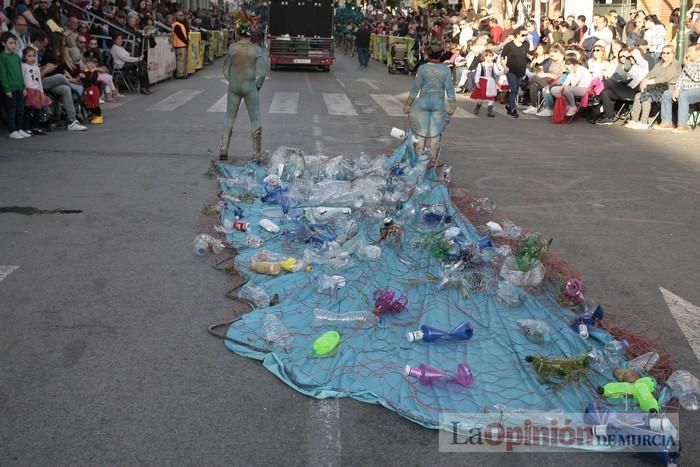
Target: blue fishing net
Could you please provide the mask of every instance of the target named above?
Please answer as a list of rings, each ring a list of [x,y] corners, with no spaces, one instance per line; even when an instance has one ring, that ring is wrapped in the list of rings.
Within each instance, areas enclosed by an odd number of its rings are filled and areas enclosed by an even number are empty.
[[[608,333],[591,327],[590,337],[584,339],[572,324],[580,314],[560,305],[555,294],[538,289],[504,281],[499,268],[507,251],[490,248],[480,232],[453,207],[446,185],[403,143],[390,158],[359,167],[350,161],[343,170],[343,182],[332,179],[333,171],[324,170],[323,163],[308,164],[288,182],[282,182],[286,215],[274,199],[264,202],[267,176],[283,173],[282,164],[271,164],[270,170],[249,164],[244,166],[219,165],[221,189],[229,202],[222,212],[222,222],[238,220],[241,210],[250,230],[228,232],[225,239],[240,252],[235,259],[237,269],[268,296],[279,295],[278,305],[254,309],[230,325],[224,345],[234,353],[263,361],[263,366],[297,391],[316,398],[350,397],[364,402],[381,405],[427,428],[440,428],[440,413],[481,413],[495,410],[581,413],[591,400],[601,399],[596,388],[613,380],[612,365],[594,366],[571,378],[544,380],[525,356],[572,357],[600,354],[612,338]],[[427,386],[404,374],[404,367],[424,364],[452,375],[463,362],[472,370],[473,384],[465,387],[448,378]],[[467,320],[473,329],[473,338],[464,341],[410,342],[405,336],[425,325],[448,331]],[[373,315],[375,290],[390,290],[408,297],[405,311]],[[277,262],[294,257],[297,271],[268,275],[251,271],[251,261]],[[313,353],[314,340],[330,329],[338,331],[342,338],[335,352],[325,357]],[[526,334],[517,321],[526,319],[543,321],[550,330],[539,342]],[[363,320],[322,320],[319,313],[369,317]],[[325,206],[346,208],[346,212],[331,217],[318,209],[321,198]],[[267,218],[279,226],[279,232],[268,232],[257,224]],[[270,336],[270,322],[282,323],[282,335]],[[507,303],[498,293],[507,288],[516,299]],[[340,190],[314,193],[322,185]],[[262,240],[262,247],[249,241],[255,235]],[[345,195],[360,191],[362,196],[350,199]],[[445,278],[451,274],[460,278],[452,283]],[[343,278],[324,287],[333,276]],[[480,239],[486,248],[473,249]],[[448,228],[454,240],[445,241]],[[462,253],[472,247],[470,256]]]

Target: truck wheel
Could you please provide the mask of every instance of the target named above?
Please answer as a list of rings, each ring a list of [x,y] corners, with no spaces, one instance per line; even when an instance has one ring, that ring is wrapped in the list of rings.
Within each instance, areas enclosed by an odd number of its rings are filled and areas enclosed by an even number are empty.
[[[326,65],[328,66],[323,66],[322,69],[323,72],[329,72],[330,70],[330,66]]]

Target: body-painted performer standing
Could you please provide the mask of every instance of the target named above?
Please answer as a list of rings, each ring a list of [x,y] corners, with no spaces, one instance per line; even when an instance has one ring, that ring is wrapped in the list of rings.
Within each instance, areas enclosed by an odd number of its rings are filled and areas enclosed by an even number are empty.
[[[240,40],[230,46],[224,61],[223,75],[228,82],[228,90],[226,119],[224,133],[220,150],[220,160],[227,160],[230,139],[241,101],[244,101],[250,119],[252,134],[252,157],[257,163],[261,158],[262,130],[260,116],[259,92],[265,79],[264,53],[260,47],[251,42],[250,38],[252,31],[249,26],[240,26]]]
[[[448,119],[456,110],[456,97],[450,69],[447,65],[441,63],[440,59],[442,54],[442,50],[431,50],[428,57],[429,62],[419,67],[403,112],[409,113],[409,118],[411,129],[416,137],[416,150],[419,154],[423,152],[427,144],[430,148],[430,156],[433,163],[437,162],[441,134],[445,127]],[[445,105],[445,96],[447,96],[448,106]]]

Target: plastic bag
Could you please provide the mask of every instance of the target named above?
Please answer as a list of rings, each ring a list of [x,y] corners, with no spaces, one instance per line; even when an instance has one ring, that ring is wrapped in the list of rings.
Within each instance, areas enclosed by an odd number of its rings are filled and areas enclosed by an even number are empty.
[[[677,398],[683,408],[687,410],[694,411],[700,409],[700,381],[693,375],[689,372],[684,370],[675,370],[665,383],[671,391],[674,397]]]
[[[344,277],[339,275],[335,275],[331,276],[324,274],[320,276],[318,283],[317,292],[322,293],[328,293],[330,294],[335,293],[338,289],[342,288],[346,285],[346,281]]]
[[[358,259],[365,261],[375,261],[381,258],[382,253],[381,248],[375,245],[367,245],[358,249],[356,253]]]
[[[499,281],[497,288],[496,295],[496,300],[501,304],[508,307],[514,307],[519,306],[522,300],[521,290],[516,286],[509,282],[505,281]]]

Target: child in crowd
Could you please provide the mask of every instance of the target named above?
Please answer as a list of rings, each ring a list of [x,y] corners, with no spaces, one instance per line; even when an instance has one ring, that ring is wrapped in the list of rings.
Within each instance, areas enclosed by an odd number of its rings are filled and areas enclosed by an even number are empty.
[[[88,58],[86,61],[86,66],[83,72],[82,82],[84,87],[83,98],[84,96],[84,106],[92,116],[90,122],[93,124],[102,124],[103,122],[102,113],[99,100],[100,98],[100,91],[98,82],[99,74],[97,67],[97,60],[94,58]]]
[[[23,99],[26,92],[22,75],[21,61],[16,52],[17,42],[15,37],[9,32],[5,32],[0,35],[0,39],[3,49],[0,53],[0,86],[2,94],[0,96],[6,117],[11,139],[22,139],[30,137],[32,135],[20,129],[23,125],[24,105]]]
[[[40,68],[37,64],[37,51],[30,46],[24,49],[22,55],[22,73],[26,90],[26,95],[24,99],[24,114],[25,112],[24,125],[25,131],[31,128],[32,135],[43,135],[44,133],[40,126],[40,122],[41,112],[49,106],[51,102],[44,92],[42,84]]]
[[[488,109],[487,117],[494,117],[493,106],[494,101],[497,94],[497,88],[496,83],[497,75],[502,74],[494,62],[494,52],[488,48],[481,54],[481,61],[477,66],[475,76],[475,87],[471,94],[470,98],[478,101],[474,110],[474,114],[478,115],[483,103],[486,102]]]

